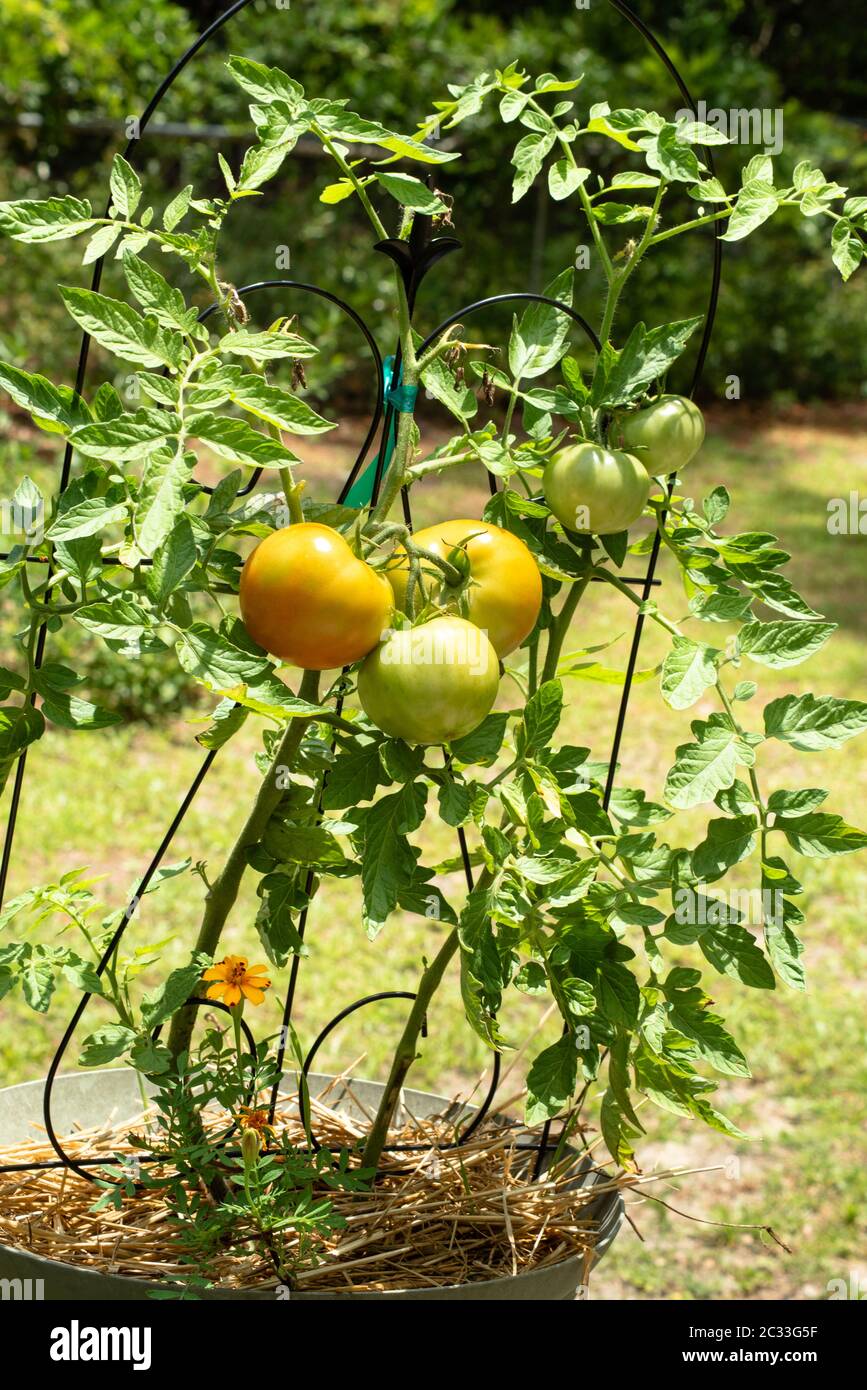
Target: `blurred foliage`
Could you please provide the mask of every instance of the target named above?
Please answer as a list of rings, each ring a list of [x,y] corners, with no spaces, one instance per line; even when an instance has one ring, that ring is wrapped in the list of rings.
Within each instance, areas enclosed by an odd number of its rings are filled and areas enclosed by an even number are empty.
[[[135,659],[111,650],[105,642],[93,642],[75,623],[59,626],[56,619],[49,630],[50,659],[78,671],[82,678],[82,691],[91,700],[122,716],[125,722],[158,723],[168,714],[187,712],[202,703],[202,690],[180,669],[173,651],[142,653]],[[54,438],[34,430],[20,431],[14,419],[0,408],[0,435],[3,439],[2,478],[30,476],[46,494],[51,491],[54,466]],[[8,589],[0,593],[0,651],[8,661],[21,618],[20,610],[10,601]],[[0,536],[0,551],[8,548],[10,537]]]
[[[189,65],[159,108],[158,122],[224,128],[219,144],[236,164],[248,138],[246,106],[221,66],[230,51],[278,64],[298,77],[310,93],[346,96],[352,105],[386,124],[405,125],[423,117],[448,85],[515,59],[531,71],[584,72],[580,109],[599,99],[673,112],[684,104],[659,59],[612,5],[596,0],[584,11],[571,0],[321,0],[257,1],[229,23]],[[0,0],[4,37],[0,87],[7,108],[0,127],[0,196],[44,195],[49,187],[103,200],[111,154],[126,142],[126,121],[140,110],[187,41],[225,9],[225,3],[121,0]],[[855,192],[867,188],[867,144],[863,122],[867,84],[854,40],[852,8],[834,0],[819,7],[794,0],[672,0],[650,20],[696,98],[711,107],[784,110],[783,173],[807,156]],[[818,237],[828,229],[781,215],[750,242],[727,248],[719,316],[704,379],[704,392],[721,396],[734,373],[746,398],[862,396],[867,335],[867,274],[843,288]],[[553,205],[540,193],[511,208],[502,130],[492,111],[454,133],[463,158],[437,176],[441,187],[455,199],[455,228],[466,249],[439,268],[425,286],[418,321],[427,328],[476,296],[544,285],[587,237],[573,204]],[[367,318],[386,351],[395,331],[384,314],[387,263],[371,253],[367,227],[350,206],[326,207],[317,198],[330,173],[302,150],[282,178],[237,210],[225,273],[238,284],[281,275],[320,284],[344,296]],[[77,344],[61,313],[53,282],[86,279],[71,247],[19,248],[0,246],[0,354],[41,371],[73,373]],[[700,312],[708,293],[712,234],[708,230],[655,251],[652,270],[636,279],[621,311],[621,332],[638,316],[655,322]],[[260,295],[254,313],[299,312],[303,332],[328,346],[311,387],[321,397],[334,384],[345,408],[369,399],[369,371],[358,340],[333,308],[311,298]],[[151,128],[135,154],[152,197],[164,201],[181,185],[215,178],[216,140],[176,135]],[[584,276],[577,304],[594,320],[602,289],[592,268]],[[738,168],[757,148],[741,146],[719,152],[719,164]],[[606,172],[610,146],[587,150]]]
[[[82,690],[86,690],[88,699],[121,716],[127,724],[132,721],[157,724],[173,713],[187,712],[196,704],[201,702],[200,691],[181,671],[173,652],[143,653],[136,659],[114,652],[102,643],[87,642],[67,626],[51,636],[51,658],[77,670],[83,679]]]

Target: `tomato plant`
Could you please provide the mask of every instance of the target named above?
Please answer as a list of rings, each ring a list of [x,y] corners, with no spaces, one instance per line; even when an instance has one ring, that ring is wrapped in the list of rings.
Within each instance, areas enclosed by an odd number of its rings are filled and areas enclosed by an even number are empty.
[[[835,630],[783,573],[789,556],[773,534],[727,527],[732,499],[722,483],[697,502],[651,486],[650,476],[684,466],[701,442],[702,418],[688,401],[662,393],[702,318],[614,331],[625,285],[662,245],[719,221],[731,243],[791,208],[831,227],[831,258],[846,279],[862,260],[867,205],[808,164],[789,171],[760,153],[730,189],[709,173],[702,150],[723,137],[698,121],[682,126],[640,108],[579,110],[579,76],[530,78],[515,65],[452,88],[414,131],[396,131],[306,91],[282,71],[234,57],[228,67],[249,100],[256,139],[235,168],[221,160],[225,192],[210,198],[181,190],[158,220],[134,168],[116,158],[107,217],[70,195],[0,205],[0,231],[25,243],[86,236],[85,262],[115,254],[129,291],[121,300],[72,285],[59,291],[73,321],[134,372],[144,404],[130,410],[110,383],[87,398],[13,364],[0,365],[0,386],[44,430],[67,439],[76,460],[71,484],[47,506],[44,534],[29,533],[2,564],[23,613],[15,663],[1,674],[0,763],[4,776],[50,726],[92,732],[117,721],[116,712],[89,700],[78,672],[41,658],[40,630],[72,623],[116,652],[175,654],[182,671],[213,695],[213,722],[197,737],[208,750],[224,748],[250,717],[262,721],[261,786],[230,856],[204,877],[200,927],[187,964],[142,1001],[122,967],[94,974],[116,922],[91,931],[72,883],[24,895],[6,908],[3,925],[61,895],[84,944],[45,945],[29,935],[3,953],[0,982],[44,1012],[61,969],[106,999],[119,1020],[84,1043],[88,1063],[124,1057],[163,1088],[195,1144],[199,1138],[184,1066],[206,1067],[193,1032],[203,971],[226,967],[222,938],[246,874],[256,877],[259,937],[275,973],[303,949],[297,923],[328,876],[357,881],[361,924],[372,939],[398,910],[425,914],[439,934],[414,996],[362,1161],[375,1168],[434,993],[457,957],[468,1022],[490,1047],[505,1048],[499,1012],[509,990],[551,997],[563,1036],[531,1058],[526,1076],[530,1124],[570,1113],[576,1093],[595,1095],[602,1135],[615,1164],[634,1168],[640,1098],[735,1137],[742,1131],[712,1105],[713,1075],[748,1077],[750,1065],[714,1007],[704,974],[731,976],[748,989],[805,988],[802,893],[792,858],[834,856],[864,847],[867,836],[824,807],[826,790],[765,785],[765,744],[820,755],[867,729],[867,703],[793,692],[758,709],[752,671],[794,667],[821,650]],[[324,201],[358,200],[376,242],[407,241],[416,217],[443,219],[447,202],[418,175],[460,156],[429,139],[468,123],[492,102],[519,136],[511,151],[516,202],[544,176],[551,196],[583,217],[606,285],[592,364],[582,366],[573,341],[571,266],[515,319],[506,343],[473,344],[456,323],[421,348],[399,267],[392,288],[402,350],[395,447],[375,504],[329,508],[304,485],[304,439],[333,427],[303,399],[299,363],[315,375],[317,349],[284,320],[256,327],[220,268],[220,240],[237,200],[259,192],[303,137],[318,141],[336,169]],[[625,673],[562,655],[581,608],[602,584],[667,634],[659,696],[678,712],[702,705],[656,787],[608,786],[608,767],[558,734],[570,686],[584,676],[622,683]],[[468,462],[487,468],[499,485],[482,518],[445,522],[415,537],[392,515],[402,490]],[[642,513],[679,566],[688,598],[675,617],[633,592],[620,569],[654,542],[628,533]],[[452,903],[448,865],[427,864],[414,840],[435,794],[439,817],[464,835],[477,876],[468,895]],[[428,451],[412,407],[419,386],[455,421],[452,439]],[[757,891],[759,920],[747,923],[723,887],[731,870]],[[196,483],[197,441],[227,467],[210,497]],[[605,139],[623,165],[606,183],[582,164]],[[678,810],[705,810],[697,837],[661,829]],[[206,325],[178,285],[193,282],[220,310]],[[281,492],[241,487],[252,468],[269,469]],[[45,504],[25,477],[13,500],[21,510]],[[295,690],[276,671],[283,661],[306,668]],[[495,708],[503,654],[511,697]],[[236,1065],[258,1087],[261,1061]],[[685,192],[697,212],[679,221]],[[198,1176],[212,1187],[216,1158]]]

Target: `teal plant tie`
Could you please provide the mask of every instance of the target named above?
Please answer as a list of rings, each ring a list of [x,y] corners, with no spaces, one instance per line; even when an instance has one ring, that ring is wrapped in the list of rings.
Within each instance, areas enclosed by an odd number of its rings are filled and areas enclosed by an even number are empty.
[[[381,455],[383,459],[382,477],[384,477],[391,463],[396,443],[397,430],[396,419],[393,418],[382,450],[372,460],[350,489],[345,499],[345,505],[357,508],[369,505],[372,500],[374,483]],[[398,380],[394,380],[394,356],[389,356],[383,364],[384,398],[386,403],[392,405],[397,413],[413,414],[419,387],[403,385],[398,374]]]

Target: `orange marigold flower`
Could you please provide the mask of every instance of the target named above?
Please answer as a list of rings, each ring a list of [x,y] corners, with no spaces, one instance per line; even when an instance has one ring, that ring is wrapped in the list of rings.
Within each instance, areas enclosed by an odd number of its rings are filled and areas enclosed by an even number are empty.
[[[268,968],[264,965],[248,966],[247,957],[230,955],[204,972],[203,981],[212,981],[206,992],[206,998],[220,1000],[231,1007],[238,1004],[243,997],[255,1005],[263,1003],[265,989],[270,988],[270,981],[264,973]]]
[[[260,1139],[262,1148],[267,1147],[268,1142],[276,1136],[275,1128],[268,1122],[268,1110],[241,1106],[239,1110],[238,1122],[242,1131],[254,1131]]]

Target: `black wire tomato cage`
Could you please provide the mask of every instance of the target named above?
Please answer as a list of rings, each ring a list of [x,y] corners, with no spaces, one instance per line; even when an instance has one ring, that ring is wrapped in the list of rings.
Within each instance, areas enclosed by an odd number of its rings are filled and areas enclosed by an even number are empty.
[[[316,296],[339,308],[360,332],[372,359],[375,373],[375,399],[364,441],[335,501],[342,504],[359,478],[378,432],[382,442],[374,463],[372,502],[376,500],[388,462],[397,413],[403,404],[399,392],[386,388],[383,359],[373,333],[356,309],[328,288],[289,279],[274,279],[248,284],[237,291],[242,298],[267,290]],[[42,1110],[46,1132],[57,1159],[0,1166],[0,1173],[64,1167],[93,1182],[108,1183],[108,1178],[93,1173],[113,1161],[104,1154],[70,1156],[57,1134],[52,1113],[53,1088],[62,1062],[92,995],[85,991],[67,1025],[47,1071]],[[412,318],[425,275],[444,257],[463,249],[455,237],[433,235],[431,219],[417,214],[409,240],[386,239],[372,248],[394,260],[404,280]],[[98,977],[105,972],[150,884],[215,761],[217,749],[206,754],[144,872],[95,970]],[[161,82],[144,109],[134,136],[121,153],[132,164],[149,122],[179,75],[220,30],[248,7],[252,0],[237,0],[196,38]],[[517,291],[487,296],[459,309],[425,336],[420,351],[426,350],[447,329],[473,313],[504,303],[533,302],[552,305],[570,318],[597,350],[600,344],[590,325],[572,306],[537,293]],[[605,810],[610,806],[645,620],[644,611],[638,611],[615,726],[603,799]],[[709,290],[703,331],[692,375],[690,395],[694,395],[700,381],[713,329],[720,288],[722,258],[721,227],[713,226]],[[304,1082],[323,1043],[342,1022],[363,1009],[386,1000],[416,998],[410,991],[392,990],[369,994],[340,1009],[323,1027],[305,1056],[299,1081],[299,1104],[304,1105]],[[682,76],[653,32],[623,0],[608,0],[615,10],[634,27],[666,69],[686,107],[694,110],[694,103]],[[277,1078],[270,1099],[270,1116],[273,1120],[296,998],[301,958],[293,955],[276,1055]],[[25,750],[16,767],[0,865],[0,904],[5,892],[28,757]],[[489,1112],[498,1088],[502,1057],[495,1051],[485,1098],[450,1146],[465,1144]],[[644,574],[624,577],[624,582],[636,587],[645,603],[656,585],[661,538],[657,527]],[[534,1176],[542,1172],[549,1152],[561,1141],[548,1120],[531,1147],[536,1153]],[[82,395],[87,374],[91,337],[82,333],[74,389]],[[70,483],[74,447],[66,442],[55,496],[61,496]],[[468,888],[473,888],[473,871],[464,831],[457,829],[460,856]],[[39,627],[35,652],[35,668],[43,664],[48,623]],[[105,256],[94,262],[90,289],[100,289]],[[256,468],[238,496],[249,495],[257,485],[262,470]],[[303,942],[309,918],[309,903],[299,915],[298,934]],[[413,525],[407,488],[402,489],[402,504],[407,525]],[[145,1164],[164,1162],[166,1156],[151,1152],[136,1159]],[[391,382],[399,381],[400,345],[394,354]],[[28,555],[27,563],[47,565],[51,575],[53,560]],[[246,1045],[255,1053],[255,1039],[244,1022]],[[219,308],[214,302],[198,317],[204,322]],[[492,495],[498,491],[496,475],[486,469]],[[421,1146],[392,1145],[390,1151],[411,1150]],[[705,152],[711,175],[714,171],[712,153]],[[222,1138],[225,1144],[235,1130],[233,1125]],[[669,499],[675,481],[668,479]],[[203,494],[213,490],[200,482]],[[310,1130],[313,1147],[320,1144]]]

